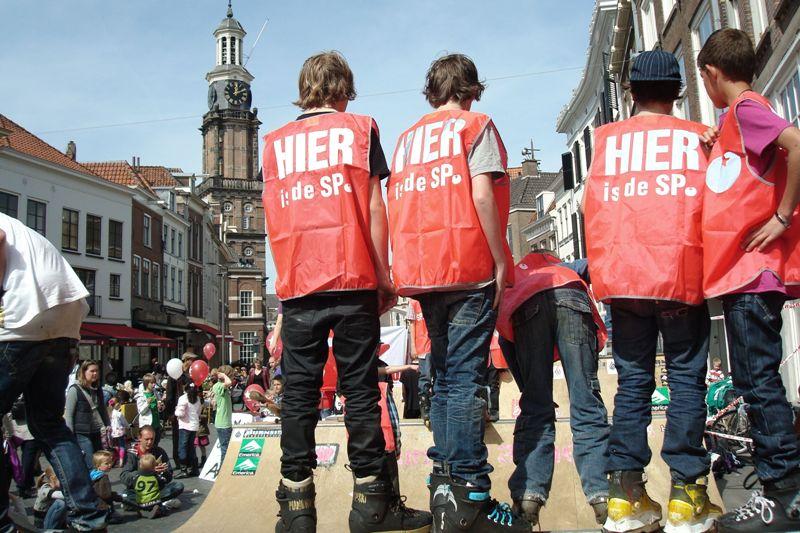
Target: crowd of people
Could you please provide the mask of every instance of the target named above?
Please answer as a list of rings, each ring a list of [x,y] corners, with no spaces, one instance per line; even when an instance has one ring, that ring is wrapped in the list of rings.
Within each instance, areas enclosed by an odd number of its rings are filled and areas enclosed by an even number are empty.
[[[588,261],[565,264],[548,253],[532,253],[514,265],[505,235],[509,211],[508,156],[491,117],[470,110],[486,89],[471,58],[456,53],[437,58],[426,73],[424,96],[433,109],[401,134],[391,165],[387,164],[374,119],[345,111],[356,95],[352,72],[341,54],[329,51],[306,59],[299,76],[299,118],[265,135],[263,158],[263,204],[282,308],[279,359],[245,372],[223,365],[198,382],[187,375],[198,357],[190,350],[181,358],[182,372],[166,379],[157,371],[116,392],[99,387],[99,366],[91,361],[81,363],[72,386],[68,380],[88,293],[59,252],[42,236],[0,213],[0,279],[4,279],[0,324],[0,413],[12,412],[21,393],[28,429],[56,472],[42,475],[38,512],[45,521],[64,517],[75,530],[101,529],[113,515],[107,473],[122,458],[122,480],[135,496],[125,502],[149,517],[168,511],[183,488],[178,478],[197,475],[210,404],[223,453],[230,439],[234,395],[244,377],[251,390],[237,397],[260,414],[279,416],[282,429],[277,531],[316,531],[314,430],[322,415],[342,398],[353,499],[348,519],[349,531],[531,531],[548,499],[553,472],[555,421],[551,364],[559,356],[568,386],[575,461],[587,503],[606,531],[653,531],[661,527],[662,507],[647,494],[644,470],[652,458],[647,439],[658,337],[662,337],[671,398],[661,454],[672,476],[665,530],[671,533],[711,530],[756,532],[800,530],[800,451],[780,375],[782,304],[800,294],[800,248],[796,210],[800,196],[800,130],[779,118],[751,87],[756,61],[752,43],[745,32],[728,28],[711,34],[696,60],[714,106],[728,109],[719,127],[710,128],[670,116],[683,82],[677,59],[663,50],[643,52],[632,62],[630,77],[635,116],[594,129],[594,149],[583,200]],[[707,372],[710,319],[705,298],[722,299],[734,385],[750,409],[756,473],[763,487],[743,506],[724,514],[708,496],[709,452],[704,448],[706,380],[718,380],[720,368]],[[416,300],[412,349],[420,366],[420,406],[432,432],[429,511],[406,507],[397,472],[400,435],[386,374],[418,367],[380,368],[379,316],[395,304],[399,294]],[[487,390],[490,345],[496,327],[507,363],[522,393],[514,435],[511,506],[491,498],[491,466],[483,437],[494,392]],[[613,423],[609,423],[597,381],[598,351],[608,337],[595,300],[609,304],[618,382]],[[0,468],[0,532],[12,528],[8,512],[9,469]],[[139,438],[131,444],[120,412],[130,400],[136,403]],[[174,463],[157,444],[170,428]],[[335,383],[325,385],[326,366],[337,369]],[[33,447],[22,445],[22,464],[28,464]],[[20,490],[31,491],[26,473]]]

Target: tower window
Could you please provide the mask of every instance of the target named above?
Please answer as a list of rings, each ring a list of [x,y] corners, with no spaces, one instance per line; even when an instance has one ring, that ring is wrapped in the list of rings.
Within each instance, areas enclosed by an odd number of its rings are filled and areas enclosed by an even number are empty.
[[[231,38],[230,47],[231,64],[236,64],[237,62],[236,57],[237,59],[236,46],[236,38],[232,36]]]
[[[222,65],[227,64],[227,38],[222,36],[221,41],[221,61]]]

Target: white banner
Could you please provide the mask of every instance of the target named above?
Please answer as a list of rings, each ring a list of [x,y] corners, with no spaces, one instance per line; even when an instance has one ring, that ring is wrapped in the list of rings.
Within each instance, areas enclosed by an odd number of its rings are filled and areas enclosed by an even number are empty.
[[[213,482],[216,478],[221,468],[221,450],[218,437],[212,448],[211,452],[207,457],[200,474],[200,479]],[[254,422],[254,416],[249,413],[234,412],[232,415],[232,422],[234,429],[237,425],[244,424],[249,424]],[[235,440],[234,434],[230,440]]]
[[[380,358],[390,366],[402,365],[407,363],[406,355],[408,332],[405,326],[394,326],[390,327],[381,327],[381,342],[389,346],[389,348]]]

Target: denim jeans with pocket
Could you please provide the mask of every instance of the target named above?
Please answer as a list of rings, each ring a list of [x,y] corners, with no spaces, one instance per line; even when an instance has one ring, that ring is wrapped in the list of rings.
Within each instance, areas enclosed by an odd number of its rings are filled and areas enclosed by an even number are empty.
[[[504,349],[508,361],[521,392],[520,404],[521,414],[517,417],[514,434],[513,456],[516,467],[508,482],[513,500],[530,497],[546,501],[550,491],[555,461],[555,411],[553,401],[553,366],[554,348],[558,349],[570,400],[570,423],[573,439],[573,458],[588,502],[608,495],[608,485],[605,472],[610,427],[597,376],[598,362],[597,332],[591,309],[592,304],[585,290],[572,288],[556,288],[535,294],[516,310],[512,318],[515,342],[512,350]]]
[[[83,456],[73,434],[64,423],[65,397],[69,373],[72,368],[77,341],[66,338],[45,341],[16,341],[0,342],[0,416],[8,413],[19,394],[24,394],[28,427],[41,447],[59,479],[69,513],[67,517],[68,524],[78,531],[104,529],[108,512],[98,509],[98,503]],[[0,521],[6,515],[8,507],[8,469],[0,464]]]
[[[698,477],[708,474],[710,466],[709,456],[703,445],[706,409],[705,402],[706,387],[705,382],[709,344],[710,320],[706,303],[693,307],[683,303],[651,300],[616,299],[611,302],[614,359],[618,375],[618,386],[609,445],[609,457],[607,471],[626,470],[641,471],[650,462],[652,454],[648,444],[647,428],[652,419],[651,396],[655,388],[655,361],[659,331],[662,336],[670,395],[670,401],[661,455],[670,469],[673,480],[693,482]]]
[[[429,332],[432,346],[430,357],[435,377],[431,405],[430,419],[434,443],[428,451],[429,458],[448,469],[455,478],[471,483],[480,490],[488,490],[491,486],[489,475],[493,470],[488,461],[488,452],[484,442],[486,398],[485,379],[490,344],[496,321],[496,314],[492,307],[495,291],[493,284],[485,288],[460,291],[426,293],[418,296]]]
[[[782,321],[781,312],[786,296],[777,292],[757,293],[731,294],[722,298],[724,311],[733,383],[737,393],[743,397],[748,406],[748,412],[752,427],[751,435],[755,446],[755,455],[754,459],[757,475],[762,482],[779,480],[797,468],[800,461],[797,438],[794,430],[792,413],[779,371],[782,358],[782,342],[781,335]]]

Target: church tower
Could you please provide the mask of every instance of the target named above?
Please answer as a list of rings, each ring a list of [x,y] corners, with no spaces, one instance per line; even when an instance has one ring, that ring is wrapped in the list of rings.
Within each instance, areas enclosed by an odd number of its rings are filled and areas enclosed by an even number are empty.
[[[258,132],[261,122],[257,119],[258,108],[251,108],[253,98],[251,86],[254,76],[243,66],[246,60],[244,46],[245,30],[235,17],[229,0],[226,16],[213,33],[215,40],[215,67],[205,75],[208,82],[208,111],[203,117],[201,131],[203,139],[203,172],[206,176],[198,188],[198,193],[210,204],[215,225],[221,237],[237,255],[237,260],[227,268],[226,328],[241,345],[234,345],[230,354],[227,347],[223,348],[224,359],[251,361],[264,356],[264,342],[266,332],[264,298],[266,278],[265,273],[266,234],[265,221],[261,199],[262,184],[258,153]]]

